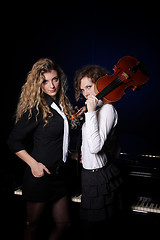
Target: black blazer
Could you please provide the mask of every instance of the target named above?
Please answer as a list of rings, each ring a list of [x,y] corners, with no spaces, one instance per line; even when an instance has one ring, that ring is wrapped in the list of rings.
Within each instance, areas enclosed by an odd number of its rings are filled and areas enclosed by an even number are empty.
[[[62,162],[63,148],[62,150],[63,144],[63,140],[64,122],[63,118],[59,115],[57,111],[50,107],[51,112],[52,112],[54,117],[48,118],[48,123],[45,127],[43,118],[41,110],[36,120],[37,109],[33,109],[32,116],[29,120],[28,117],[29,111],[26,112],[22,117],[15,125],[9,136],[8,141],[9,148],[13,152],[17,152],[24,149],[28,151],[28,146],[31,145],[30,149],[29,154],[39,162],[43,163],[51,172],[60,160]],[[52,97],[46,96],[46,100],[49,106],[50,106],[53,101]]]

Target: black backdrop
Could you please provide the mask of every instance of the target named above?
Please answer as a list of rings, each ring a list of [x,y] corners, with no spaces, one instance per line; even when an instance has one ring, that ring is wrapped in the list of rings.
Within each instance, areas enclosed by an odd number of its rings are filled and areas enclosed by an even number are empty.
[[[75,71],[84,65],[89,64],[98,64],[108,69],[111,75],[113,72],[113,68],[120,58],[127,55],[134,56],[143,61],[146,65],[150,75],[149,82],[138,91],[127,90],[125,95],[115,106],[119,114],[120,132],[121,151],[136,154],[149,154],[160,155],[159,138],[159,124],[160,120],[159,113],[159,89],[160,85],[159,80],[160,49],[159,44],[159,25],[158,2],[149,1],[141,3],[138,1],[119,2],[111,1],[92,0],[92,1],[55,1],[43,1],[35,2],[7,3],[2,7],[3,15],[1,21],[2,25],[1,32],[1,39],[2,53],[5,56],[0,60],[4,63],[4,68],[1,68],[1,73],[5,73],[1,81],[1,106],[5,108],[2,117],[2,132],[5,126],[4,148],[8,155],[9,151],[6,145],[6,140],[10,131],[13,126],[13,117],[21,88],[28,72],[36,61],[42,57],[48,57],[53,59],[61,66],[68,77],[69,88],[67,93],[74,106],[75,104],[73,82]],[[7,158],[5,166],[9,166]]]

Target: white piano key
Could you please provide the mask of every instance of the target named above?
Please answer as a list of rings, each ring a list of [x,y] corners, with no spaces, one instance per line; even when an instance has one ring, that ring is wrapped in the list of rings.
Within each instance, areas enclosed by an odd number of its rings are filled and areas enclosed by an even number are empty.
[[[71,197],[72,202],[76,202],[80,203],[81,202],[81,198],[82,194],[79,194]]]

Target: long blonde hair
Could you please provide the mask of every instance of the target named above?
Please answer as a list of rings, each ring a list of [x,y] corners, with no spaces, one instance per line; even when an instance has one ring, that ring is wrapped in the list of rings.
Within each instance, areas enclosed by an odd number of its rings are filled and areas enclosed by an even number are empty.
[[[45,123],[46,126],[47,122],[48,124],[47,117],[51,117],[53,115],[50,110],[48,105],[47,104],[45,99],[44,94],[41,88],[41,85],[44,79],[44,78],[43,74],[52,70],[58,71],[57,72],[60,81],[60,85],[59,90],[57,97],[59,101],[59,104],[61,104],[63,108],[63,110],[69,120],[72,113],[72,108],[70,103],[69,100],[66,95],[67,85],[67,80],[66,76],[60,66],[58,65],[53,61],[47,58],[41,58],[34,64],[30,72],[28,73],[26,82],[25,83],[22,87],[21,93],[17,107],[16,116],[16,121],[17,123],[25,112],[29,111],[29,115],[28,118],[32,118],[32,112],[33,108],[36,108],[37,112],[37,117],[41,108],[43,115],[43,119]]]

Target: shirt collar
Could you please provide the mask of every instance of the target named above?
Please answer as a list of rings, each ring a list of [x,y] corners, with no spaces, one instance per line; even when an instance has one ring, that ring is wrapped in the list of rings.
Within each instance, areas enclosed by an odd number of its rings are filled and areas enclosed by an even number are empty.
[[[58,103],[54,100],[53,99],[52,97],[45,93],[44,94],[44,95],[46,102],[48,106],[52,106],[51,105],[53,102],[61,109]]]

